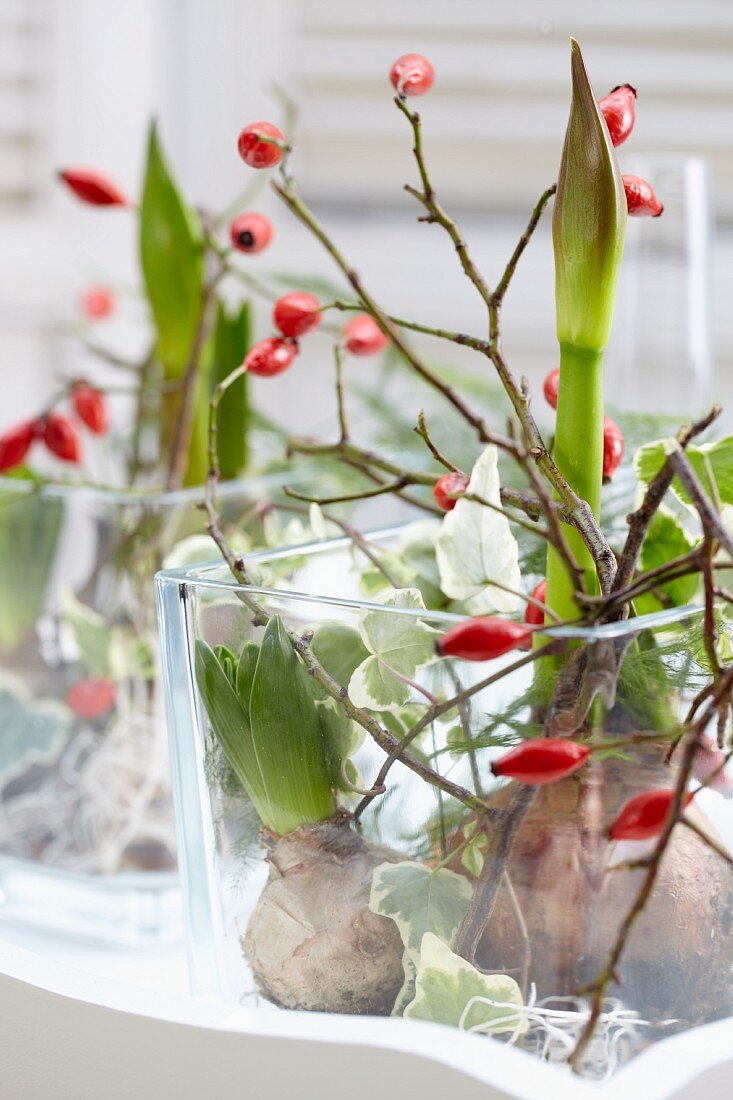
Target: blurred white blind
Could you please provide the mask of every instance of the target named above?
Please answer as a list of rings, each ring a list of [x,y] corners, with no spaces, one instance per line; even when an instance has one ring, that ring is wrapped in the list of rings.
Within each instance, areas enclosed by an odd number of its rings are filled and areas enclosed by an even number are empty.
[[[721,0],[617,0],[613,4],[566,0],[373,0],[367,3],[299,0],[291,51],[302,103],[302,153],[297,170],[312,191],[331,201],[387,203],[398,200],[400,184],[415,177],[410,164],[408,127],[391,102],[387,71],[400,52],[425,52],[437,70],[435,93],[417,102],[424,119],[427,152],[437,186],[454,204],[522,210],[555,175],[567,116],[569,85],[569,35],[579,38],[599,97],[619,83],[629,82],[639,89],[637,128],[631,143],[620,150],[620,158],[657,150],[703,154],[711,160],[718,211],[733,218],[733,1]]]
[[[41,179],[40,165],[42,144],[46,135],[44,101],[46,78],[48,71],[48,42],[49,26],[47,0],[0,0],[0,209],[29,205],[41,192],[47,181]]]

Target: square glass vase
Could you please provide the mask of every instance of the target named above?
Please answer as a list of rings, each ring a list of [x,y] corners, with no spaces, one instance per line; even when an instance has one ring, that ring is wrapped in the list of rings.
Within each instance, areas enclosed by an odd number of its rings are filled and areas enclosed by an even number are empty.
[[[0,478],[0,921],[110,943],[128,944],[180,935],[181,921],[169,760],[161,695],[153,577],[170,555],[205,554],[204,520],[198,506],[204,491],[195,488],[178,492],[108,491],[81,486],[39,485],[20,479]],[[222,502],[226,518],[240,525],[269,491],[270,481],[253,479],[222,485]]]
[[[394,530],[369,535],[361,548],[347,538],[245,558],[252,585],[238,585],[221,564],[162,571],[156,579],[190,974],[194,993],[254,1006],[405,1017],[442,1023],[509,1042],[551,1061],[567,1060],[588,1022],[592,990],[640,893],[656,839],[609,840],[608,828],[623,806],[642,793],[675,788],[678,756],[667,761],[681,719],[704,676],[699,608],[675,609],[590,629],[543,629],[544,657],[515,651],[487,663],[439,657],[434,641],[464,617],[422,608],[414,595],[388,607],[373,560],[389,562],[403,535]],[[597,1079],[657,1039],[731,1014],[733,942],[729,931],[733,880],[729,866],[686,825],[676,825],[649,899],[631,926],[579,1070]],[[494,776],[491,766],[517,743],[549,736],[593,748],[581,768],[542,787]],[[693,823],[725,844],[733,839],[733,808],[720,791],[703,788],[686,811]]]

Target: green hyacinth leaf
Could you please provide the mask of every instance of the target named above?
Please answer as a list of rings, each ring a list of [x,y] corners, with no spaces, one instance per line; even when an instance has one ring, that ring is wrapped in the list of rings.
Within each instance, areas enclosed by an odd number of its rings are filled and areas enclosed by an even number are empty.
[[[226,390],[219,404],[217,422],[217,446],[221,477],[226,481],[241,476],[247,461],[247,435],[249,424],[248,379],[245,373]],[[230,315],[221,300],[217,305],[217,311],[213,337],[212,361],[210,375],[211,388],[224,381],[243,361],[250,342],[250,319],[249,306],[246,302]],[[206,402],[206,424],[208,429],[208,402]]]
[[[0,492],[0,652],[8,652],[15,648],[33,628],[44,607],[48,583],[53,566],[63,518],[64,504],[61,498],[28,491],[23,486],[17,492],[11,489]]]
[[[182,198],[160,144],[157,128],[154,122],[150,127],[146,167],[140,211],[140,247],[141,265],[147,293],[158,335],[158,355],[168,378],[180,377],[187,362],[200,316],[203,275],[203,235],[199,217]]]
[[[253,747],[259,761],[270,803],[270,813],[263,823],[282,836],[302,825],[330,818],[336,813],[337,807],[333,791],[324,738],[307,674],[278,615],[274,617],[267,624],[251,686],[249,714]]]

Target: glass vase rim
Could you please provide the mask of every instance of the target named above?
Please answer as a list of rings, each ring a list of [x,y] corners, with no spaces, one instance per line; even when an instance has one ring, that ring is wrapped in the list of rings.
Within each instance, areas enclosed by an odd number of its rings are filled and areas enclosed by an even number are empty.
[[[393,607],[371,600],[240,583],[233,578],[225,579],[213,575],[227,569],[226,563],[220,559],[185,566],[161,569],[155,576],[156,586],[171,585],[187,588],[204,588],[235,593],[244,591],[260,597],[351,609],[360,612],[377,611],[420,619],[450,627],[472,617],[465,614],[427,609]],[[688,604],[615,622],[591,626],[547,626],[542,629],[543,636],[596,641],[633,636],[644,630],[673,625],[703,614],[704,607]],[[244,564],[264,564],[293,557],[313,556],[350,549],[355,545],[351,537],[346,535],[322,540],[250,552],[242,555]],[[408,523],[363,532],[363,537],[370,542],[398,537]]]
[[[105,486],[82,482],[64,481],[47,481],[25,477],[0,477],[0,493],[13,493],[63,499],[88,497],[109,504],[157,504],[161,503],[175,505],[198,504],[203,500],[206,488],[205,483],[178,489],[166,489],[158,486],[131,488]],[[254,473],[218,483],[217,500],[225,500],[238,495],[245,489],[249,492],[281,487],[285,484],[294,484],[298,475],[284,470],[273,473]]]

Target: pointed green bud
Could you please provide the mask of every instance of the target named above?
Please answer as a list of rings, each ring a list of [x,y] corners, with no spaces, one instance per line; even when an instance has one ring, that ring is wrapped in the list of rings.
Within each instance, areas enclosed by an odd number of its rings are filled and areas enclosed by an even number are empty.
[[[614,306],[616,281],[624,244],[627,214],[625,193],[608,130],[591,88],[578,43],[571,38],[572,102],[559,175],[553,218],[553,241],[555,258],[557,329],[559,342],[591,351],[601,351],[608,341]]]

